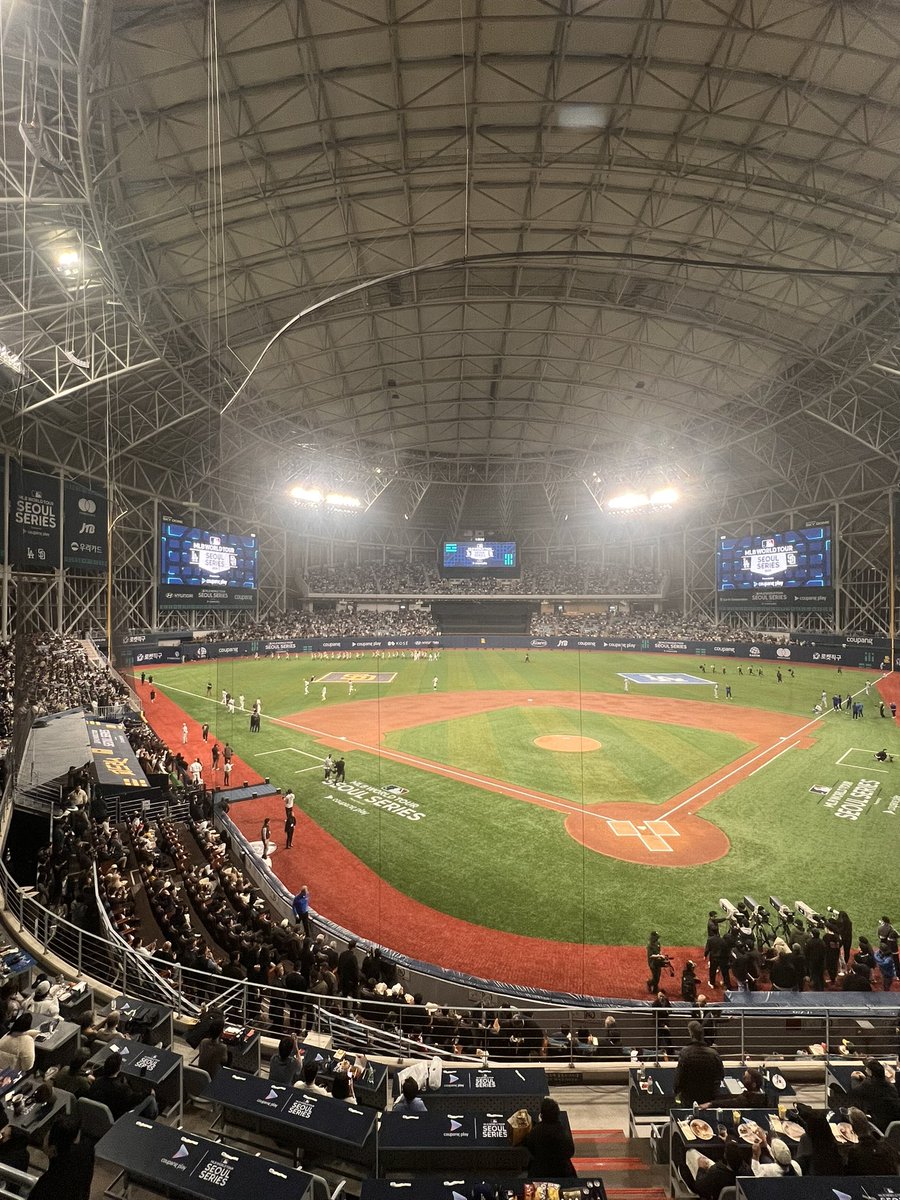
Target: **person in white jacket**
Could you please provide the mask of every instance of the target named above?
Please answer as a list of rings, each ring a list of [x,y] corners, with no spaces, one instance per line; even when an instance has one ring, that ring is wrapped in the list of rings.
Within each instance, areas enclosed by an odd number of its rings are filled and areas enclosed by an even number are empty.
[[[45,979],[38,982],[31,997],[25,1003],[24,1007],[25,1011],[30,1012],[38,1019],[38,1024],[44,1017],[59,1017],[60,1013],[57,999],[51,995],[51,984]]]
[[[29,1072],[35,1067],[35,1048],[34,1037],[31,1031],[32,1017],[30,1013],[21,1013],[14,1021],[10,1031],[0,1039],[0,1068],[8,1068]]]

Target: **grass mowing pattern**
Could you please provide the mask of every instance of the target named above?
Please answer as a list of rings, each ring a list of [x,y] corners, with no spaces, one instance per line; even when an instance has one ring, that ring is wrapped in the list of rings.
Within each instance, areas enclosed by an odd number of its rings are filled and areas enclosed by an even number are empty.
[[[702,815],[725,830],[733,847],[728,857],[703,867],[663,870],[617,862],[583,849],[565,833],[560,813],[355,751],[347,755],[349,779],[404,786],[428,814],[416,824],[373,809],[362,815],[335,805],[312,759],[284,750],[289,746],[323,757],[326,750],[313,738],[264,719],[346,703],[347,685],[329,685],[327,704],[321,705],[319,685],[304,699],[302,678],[335,670],[396,670],[399,676],[388,686],[358,685],[353,699],[429,692],[435,674],[441,691],[496,689],[623,691],[619,671],[696,671],[699,661],[681,657],[532,651],[530,664],[516,651],[446,652],[438,663],[403,660],[266,660],[193,665],[154,670],[154,680],[197,720],[210,720],[219,743],[227,738],[244,757],[281,785],[293,784],[306,811],[392,885],[440,911],[501,930],[566,941],[611,944],[643,943],[650,928],[659,927],[667,944],[693,944],[702,934],[705,911],[724,894],[735,900],[746,892],[764,901],[770,893],[849,909],[861,931],[871,931],[882,912],[892,912],[893,839],[900,814],[887,815],[892,794],[900,791],[900,763],[884,774],[835,762],[851,746],[900,752],[897,726],[878,717],[877,694],[865,698],[866,717],[830,716],[815,729],[813,749],[792,750],[706,807]],[[799,667],[779,685],[769,664],[763,677],[740,675],[732,662],[718,683],[732,682],[736,703],[809,717],[822,692],[858,690],[871,674]],[[665,726],[666,750],[658,724],[596,717],[618,735],[647,741],[648,755],[666,760],[664,770],[613,764],[630,785],[646,788],[645,798],[662,797],[660,781],[672,772],[671,796],[683,786],[676,774],[693,771],[688,754],[721,754],[720,733],[696,742],[698,731]],[[856,820],[837,817],[809,787],[868,778],[879,781],[879,793]],[[232,716],[205,698],[207,679],[220,691],[263,697],[263,733],[249,737],[246,714]],[[642,687],[639,694],[710,700],[711,687]],[[581,727],[577,728],[605,744],[598,755],[609,759],[613,733]],[[514,751],[504,768],[505,778],[521,778]],[[471,746],[462,736],[451,752],[472,758]],[[578,769],[579,755],[561,756],[567,773]],[[506,735],[498,731],[500,755],[507,747]],[[484,760],[467,765],[490,774]],[[406,739],[422,729],[390,735]]]
[[[592,804],[603,800],[662,802],[739,756],[752,745],[726,734],[555,707],[527,706],[500,710],[389,733],[383,738],[386,746],[574,802]],[[601,742],[601,749],[583,754],[552,752],[534,745],[534,738],[555,734],[581,735]]]

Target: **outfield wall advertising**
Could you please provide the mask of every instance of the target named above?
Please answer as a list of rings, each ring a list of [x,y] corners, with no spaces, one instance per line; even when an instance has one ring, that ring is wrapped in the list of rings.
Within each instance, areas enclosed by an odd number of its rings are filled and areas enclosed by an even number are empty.
[[[888,652],[881,645],[859,645],[848,642],[823,645],[810,644],[730,643],[722,641],[697,642],[672,639],[638,639],[506,636],[459,636],[425,638],[405,637],[384,638],[286,639],[215,643],[187,643],[179,647],[123,647],[123,655],[135,668],[144,669],[153,665],[271,655],[334,652],[425,650],[434,649],[496,649],[637,652],[770,662],[776,664],[801,663],[880,669]],[[899,654],[896,665],[900,668]]]

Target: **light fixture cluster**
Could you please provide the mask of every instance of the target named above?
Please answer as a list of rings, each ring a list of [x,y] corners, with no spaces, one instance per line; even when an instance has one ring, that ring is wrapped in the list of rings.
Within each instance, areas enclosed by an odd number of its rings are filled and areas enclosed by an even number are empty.
[[[354,511],[362,508],[362,502],[357,496],[335,492],[324,492],[317,487],[305,485],[296,485],[291,488],[288,494],[297,504],[318,509],[329,509],[343,511]]]
[[[678,490],[673,487],[667,486],[648,492],[629,491],[610,498],[605,504],[605,508],[615,514],[627,514],[637,512],[657,511],[671,508],[680,498]]]
[[[0,365],[13,373],[24,377],[26,373],[26,367],[20,355],[11,350],[4,344],[0,342]]]

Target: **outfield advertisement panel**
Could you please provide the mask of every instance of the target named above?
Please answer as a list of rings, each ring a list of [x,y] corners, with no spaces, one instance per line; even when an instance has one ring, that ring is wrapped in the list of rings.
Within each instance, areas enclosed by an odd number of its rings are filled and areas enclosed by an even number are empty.
[[[164,647],[150,650],[126,646],[121,649],[124,659],[139,668],[152,665],[246,657],[265,657],[287,654],[349,652],[390,654],[400,651],[440,649],[500,649],[530,651],[547,650],[631,652],[770,662],[777,664],[802,663],[880,669],[889,652],[886,646],[805,642],[801,644],[698,642],[670,640],[552,637],[452,635],[432,638],[296,639],[218,643],[185,643],[180,648]]]
[[[719,540],[716,561],[718,607],[723,610],[826,611],[833,608],[831,527],[828,523],[736,538],[722,536]]]

